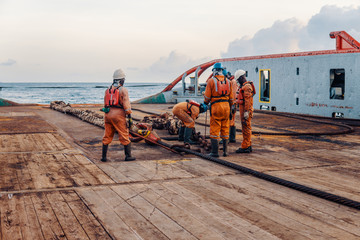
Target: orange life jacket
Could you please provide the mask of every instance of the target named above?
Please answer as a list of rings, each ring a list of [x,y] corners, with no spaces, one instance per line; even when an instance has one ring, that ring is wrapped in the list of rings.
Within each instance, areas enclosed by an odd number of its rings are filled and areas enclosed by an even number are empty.
[[[212,78],[214,79],[215,90],[220,96],[217,97],[229,96],[230,94],[230,81],[226,78],[224,76],[224,81],[220,81],[216,77]]]
[[[243,103],[244,105],[244,90],[241,88],[239,88],[237,94],[237,102],[242,105]],[[253,90],[252,92],[254,97],[255,93],[256,95],[256,91],[254,85],[252,81],[250,81],[245,83],[244,82],[244,86],[246,84],[250,84]]]
[[[121,87],[113,88],[113,86],[110,86],[105,92],[104,103],[105,107],[117,107],[121,106],[120,102],[119,101],[119,88]]]
[[[198,106],[196,107],[200,107],[200,104],[197,102],[193,100],[186,100],[190,105],[191,106],[187,108],[187,112],[190,116],[192,114],[191,109],[193,105]]]

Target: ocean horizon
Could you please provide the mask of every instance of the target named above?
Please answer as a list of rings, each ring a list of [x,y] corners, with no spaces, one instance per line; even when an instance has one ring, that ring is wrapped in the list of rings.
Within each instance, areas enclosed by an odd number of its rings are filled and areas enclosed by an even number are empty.
[[[18,83],[20,82],[12,83],[7,82],[1,83],[0,81],[0,98],[12,101],[18,103],[24,103],[28,104],[32,103],[39,104],[49,104],[53,101],[64,101],[65,103],[76,104],[99,104],[103,103],[104,93],[111,83],[101,82],[36,82]],[[134,101],[160,92],[170,83],[133,82],[129,83],[125,82],[124,86],[128,89],[130,101]]]

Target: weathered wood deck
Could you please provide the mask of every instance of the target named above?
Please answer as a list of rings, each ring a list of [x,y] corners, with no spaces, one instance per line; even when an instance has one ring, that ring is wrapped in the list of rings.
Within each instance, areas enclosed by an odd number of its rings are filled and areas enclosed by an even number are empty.
[[[102,129],[67,115],[39,106],[0,107],[0,239],[6,240],[13,239],[360,239],[360,211],[274,184],[190,155],[175,155],[162,148],[149,146],[142,142],[133,144],[133,154],[138,159],[133,162],[124,162],[123,149],[116,139],[109,148],[109,161],[105,163],[100,162]],[[234,154],[241,141],[241,134],[237,136],[238,143],[229,145],[231,156],[222,159],[269,174],[355,200],[360,202],[360,130],[358,126],[355,133],[345,135],[305,137],[254,135],[253,140],[253,153],[245,155]],[[297,120],[258,114],[254,119],[254,130],[275,131],[280,128],[287,131],[314,131],[331,130],[331,126],[305,122]],[[165,106],[139,106],[135,107],[160,113],[169,109]],[[142,118],[144,113],[134,111],[133,116]],[[197,126],[198,131],[205,127]],[[205,120],[203,115],[198,121]],[[166,134],[159,131],[160,136]]]

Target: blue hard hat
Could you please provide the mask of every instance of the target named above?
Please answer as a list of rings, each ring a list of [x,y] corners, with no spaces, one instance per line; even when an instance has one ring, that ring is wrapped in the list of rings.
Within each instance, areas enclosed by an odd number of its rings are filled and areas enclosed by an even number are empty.
[[[227,76],[228,74],[228,72],[225,67],[222,72],[224,76]]]
[[[223,67],[221,63],[219,61],[218,63],[216,63],[213,65],[213,69],[211,70],[218,69],[223,69]]]

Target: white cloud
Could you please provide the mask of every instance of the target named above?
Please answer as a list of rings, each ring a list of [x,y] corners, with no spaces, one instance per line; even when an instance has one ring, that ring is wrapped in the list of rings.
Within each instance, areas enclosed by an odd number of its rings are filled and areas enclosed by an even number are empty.
[[[17,63],[16,62],[16,61],[12,59],[8,59],[8,60],[4,62],[0,62],[0,66],[11,66]]]
[[[229,43],[227,51],[221,54],[222,57],[235,57],[266,54],[316,50],[335,49],[335,41],[329,37],[329,33],[333,31],[345,30],[356,39],[360,40],[360,11],[360,7],[348,7],[324,6],[319,13],[313,16],[307,24],[305,24],[295,18],[288,19],[283,21],[276,21],[271,27],[259,30],[253,37],[244,37],[233,41]]]
[[[176,51],[172,51],[168,56],[162,57],[155,62],[147,68],[140,69],[133,67],[127,68],[129,78],[133,78],[137,82],[147,81],[151,80],[155,82],[170,82],[189,69],[195,66],[208,61],[211,60],[210,58],[192,59],[188,56],[181,54]]]

